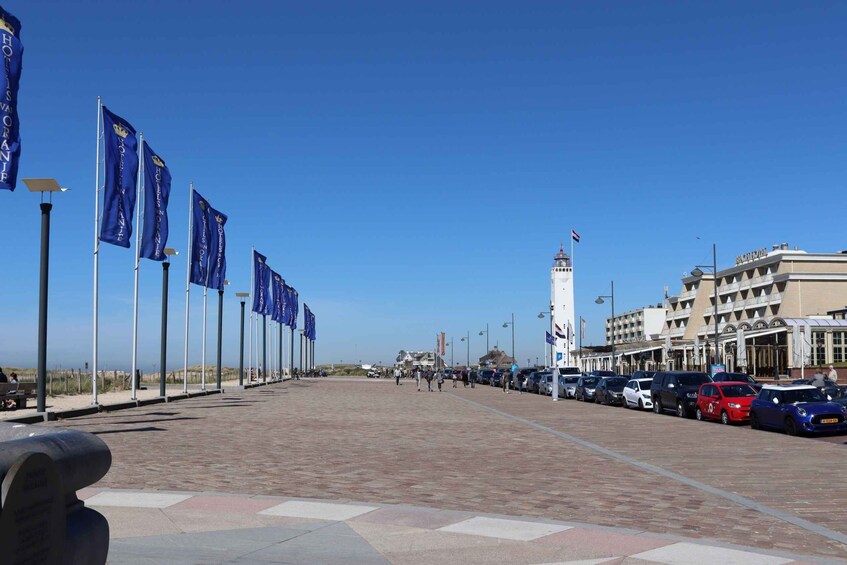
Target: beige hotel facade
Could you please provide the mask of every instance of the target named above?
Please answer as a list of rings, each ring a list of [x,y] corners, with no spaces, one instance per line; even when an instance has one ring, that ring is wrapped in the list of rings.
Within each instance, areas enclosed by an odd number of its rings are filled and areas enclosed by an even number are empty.
[[[847,305],[847,252],[811,253],[780,244],[739,255],[732,267],[701,275],[683,277],[679,294],[665,299],[666,315],[659,339],[616,345],[616,367],[619,373],[628,373],[639,368],[704,369],[714,361],[715,321],[718,333],[718,362],[726,365],[727,370],[743,370],[756,376],[767,378],[790,375],[795,378],[808,367],[842,363],[847,371],[847,320],[843,314]],[[607,346],[580,356],[581,366],[587,370],[611,367],[611,354]],[[717,306],[715,302],[715,285],[717,285]]]

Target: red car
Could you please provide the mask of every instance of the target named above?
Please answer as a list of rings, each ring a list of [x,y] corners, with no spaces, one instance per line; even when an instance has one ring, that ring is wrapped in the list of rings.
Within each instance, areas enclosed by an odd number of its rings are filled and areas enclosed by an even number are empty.
[[[696,420],[714,419],[719,420],[724,424],[747,422],[750,420],[750,405],[757,396],[757,392],[748,383],[728,381],[730,382],[714,382],[701,385],[696,404]]]

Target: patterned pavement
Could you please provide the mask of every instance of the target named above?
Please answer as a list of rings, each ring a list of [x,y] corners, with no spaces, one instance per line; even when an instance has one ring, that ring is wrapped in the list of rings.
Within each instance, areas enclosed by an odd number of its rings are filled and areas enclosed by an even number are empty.
[[[251,390],[62,421],[58,425],[98,433],[112,448],[113,468],[96,488],[229,493],[343,502],[362,501],[364,505],[412,505],[447,511],[507,516],[519,520],[544,520],[618,528],[660,536],[753,548],[772,553],[846,559],[847,510],[843,506],[847,489],[839,479],[846,460],[843,445],[607,407],[547,399],[533,395],[505,395],[495,388],[452,389],[449,383],[444,393],[418,393],[411,383],[322,379],[287,383]],[[385,522],[379,529],[419,527]],[[671,473],[671,478],[649,470],[651,466]],[[459,535],[448,530],[434,535]],[[567,536],[567,530],[548,537]]]

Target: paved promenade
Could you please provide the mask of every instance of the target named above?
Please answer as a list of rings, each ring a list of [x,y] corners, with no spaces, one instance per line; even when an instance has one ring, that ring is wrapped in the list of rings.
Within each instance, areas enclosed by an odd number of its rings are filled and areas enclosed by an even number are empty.
[[[496,388],[452,389],[448,382],[444,393],[417,392],[412,382],[321,379],[290,382],[250,390],[67,420],[56,424],[100,434],[114,452],[111,472],[87,495],[103,499],[102,489],[181,492],[185,499],[143,509],[136,503],[111,504],[106,512],[113,526],[113,562],[147,562],[131,551],[130,537],[149,534],[169,548],[167,536],[191,530],[191,518],[160,518],[184,511],[193,511],[201,531],[248,529],[282,547],[318,523],[323,534],[349,535],[349,527],[363,540],[361,562],[372,562],[365,544],[391,562],[456,562],[551,563],[593,558],[592,563],[755,563],[753,553],[710,555],[704,547],[679,545],[680,539],[759,553],[763,563],[787,563],[798,557],[809,561],[847,559],[847,488],[839,478],[847,458],[844,445],[567,401],[556,402],[534,395],[505,395]],[[548,522],[564,529],[518,541],[478,532],[492,525],[455,526],[467,520],[496,516],[519,522]],[[372,508],[363,514],[344,519],[308,518],[302,512],[281,516],[261,512],[300,498]],[[439,520],[400,516],[392,522],[393,504],[441,515]],[[240,495],[232,510],[194,495],[209,492]],[[453,542],[459,557],[467,547],[466,559],[446,559]],[[253,545],[228,559],[252,555]],[[179,508],[187,500],[206,508]],[[574,546],[561,545],[570,538],[583,540]],[[589,525],[616,528],[610,534]],[[551,553],[537,552],[553,542]],[[439,530],[453,525],[464,531]],[[401,550],[418,546],[423,553]],[[439,557],[426,551],[448,551]],[[287,524],[266,521],[295,520]]]

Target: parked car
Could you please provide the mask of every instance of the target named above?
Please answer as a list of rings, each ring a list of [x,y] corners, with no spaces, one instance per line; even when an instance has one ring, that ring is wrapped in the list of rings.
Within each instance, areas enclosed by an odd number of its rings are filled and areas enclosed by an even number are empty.
[[[727,372],[720,372],[715,374],[711,379],[715,382],[741,382],[746,383],[753,388],[757,393],[761,390],[762,385],[756,381],[753,377],[745,373]]]
[[[539,381],[544,371],[536,371],[529,375],[524,384],[524,388],[525,392],[538,392]]]
[[[622,398],[623,390],[629,379],[621,376],[603,377],[598,383],[595,389],[594,402],[607,405],[618,405],[622,404]]]
[[[809,385],[797,385],[787,386],[765,385],[751,405],[750,416],[751,429],[767,428],[785,431],[789,435],[795,435],[830,432],[847,432],[847,424],[844,419],[847,414],[847,407],[835,402],[829,401],[824,393],[816,387]]]
[[[708,375],[702,372],[688,371],[658,371],[651,382],[651,397],[654,412],[660,414],[667,410],[674,411],[678,417],[691,417],[694,413],[700,386],[711,381]]]
[[[491,376],[489,383],[491,386],[502,387],[503,370],[495,370]]]
[[[834,382],[827,378],[824,378],[824,386],[821,390],[832,399],[843,397],[845,392]],[[793,381],[792,380],[792,385],[811,385],[813,379],[798,379]]]
[[[639,371],[634,371],[630,378],[638,380],[641,379],[652,379],[657,371],[651,371],[641,370]]]
[[[552,395],[552,371],[544,371],[538,373],[538,379],[536,385],[536,392],[539,394],[547,394]]]
[[[624,408],[635,407],[639,409],[652,409],[653,405],[651,399],[650,388],[653,378],[633,378],[628,381],[623,391],[623,404]],[[639,373],[637,370],[634,375]]]
[[[578,381],[575,390],[575,399],[583,401],[593,401],[595,393],[595,388],[601,377],[593,376],[581,376]]]
[[[711,419],[720,421],[724,424],[747,422],[750,417],[750,405],[757,396],[757,391],[750,385],[745,382],[730,382],[714,382],[701,385],[698,395],[695,413],[697,420]]]
[[[575,390],[580,377],[579,376],[567,375],[564,376],[560,375],[559,380],[559,396],[562,398],[575,398]]]
[[[609,370],[594,370],[589,373],[589,376],[598,377],[616,376],[614,372]]]
[[[495,371],[491,369],[480,369],[477,374],[477,382],[480,384],[490,384],[492,376],[494,375]]]

